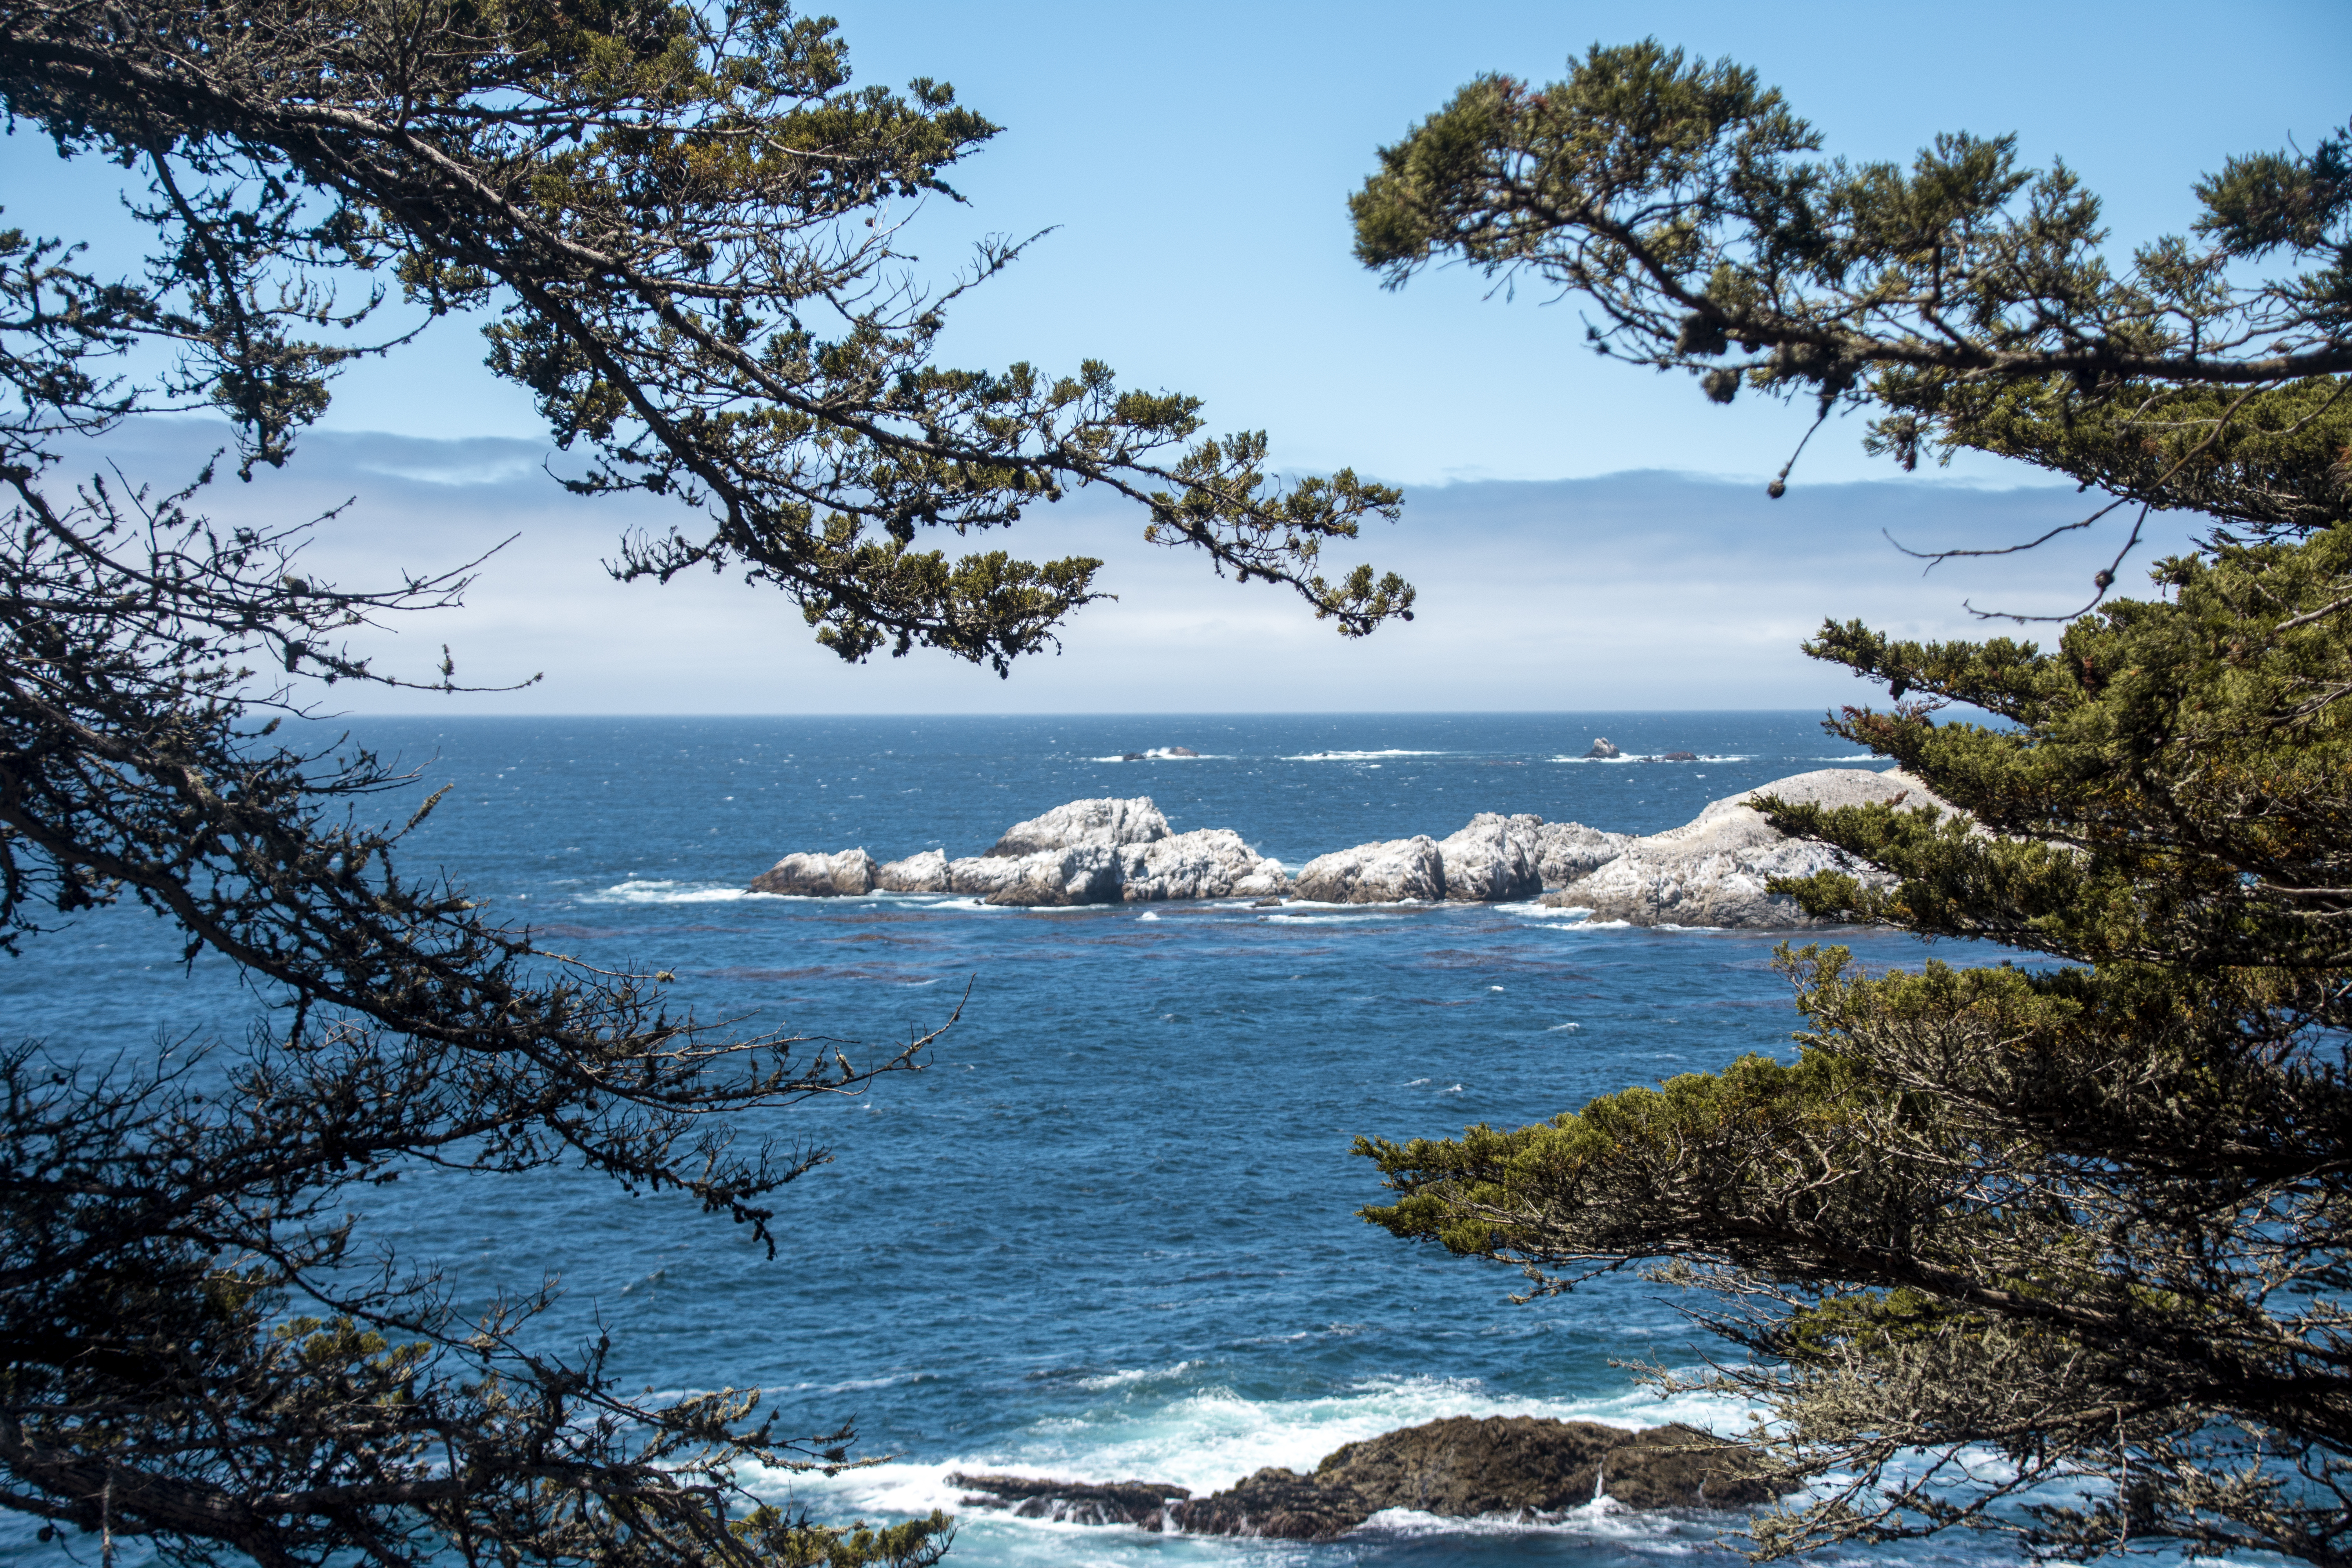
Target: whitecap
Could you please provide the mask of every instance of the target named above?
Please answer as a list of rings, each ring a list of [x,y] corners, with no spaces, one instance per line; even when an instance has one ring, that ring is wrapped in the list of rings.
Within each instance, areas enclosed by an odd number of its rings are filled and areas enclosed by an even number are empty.
[[[1404,916],[1397,914],[1290,914],[1276,913],[1263,917],[1268,923],[1304,924],[1361,923],[1402,920]]]
[[[1179,752],[1170,748],[1159,747],[1146,750],[1137,753],[1123,753],[1092,757],[1086,760],[1099,763],[1112,763],[1133,761],[1174,761],[1179,762],[1221,760],[1234,760],[1227,754],[1192,752]]]
[[[730,901],[750,898],[769,898],[781,896],[751,892],[739,887],[709,883],[631,879],[594,892],[577,896],[584,902],[621,902],[643,904],[690,903]]]
[[[1286,756],[1280,760],[1307,762],[1368,762],[1384,758],[1442,755],[1450,753],[1438,751],[1399,749],[1334,751]]]

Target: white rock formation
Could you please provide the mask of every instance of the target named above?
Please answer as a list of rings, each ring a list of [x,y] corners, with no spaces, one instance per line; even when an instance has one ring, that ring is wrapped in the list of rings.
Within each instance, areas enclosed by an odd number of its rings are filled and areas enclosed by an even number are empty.
[[[1153,842],[1170,837],[1166,819],[1149,796],[1129,798],[1102,797],[1073,801],[1012,826],[985,854],[992,858],[1020,858],[1045,851],[1090,846],[1116,847]]]
[[[1618,856],[1635,836],[1594,829],[1575,822],[1546,823],[1536,829],[1536,855],[1542,885],[1548,889],[1560,888],[1586,875]]]
[[[1494,813],[1479,813],[1465,827],[1437,843],[1443,868],[1441,896],[1452,901],[1503,901],[1534,897],[1543,889],[1537,852],[1542,818],[1530,815],[1507,816]]]
[[[1907,773],[1827,768],[1798,774],[1710,803],[1693,822],[1664,833],[1629,840],[1615,858],[1542,900],[1547,905],[1590,907],[1594,920],[1622,920],[1632,923],[1786,929],[1819,923],[1801,914],[1791,899],[1765,891],[1770,878],[1802,876],[1840,867],[1838,853],[1823,845],[1788,838],[1771,828],[1761,814],[1744,803],[1754,795],[1771,795],[1789,802],[1838,806],[1883,802],[1951,809]],[[1856,868],[1865,883],[1885,882],[1884,874]]]
[[[1307,900],[1334,903],[1392,902],[1412,900],[1436,900],[1445,898],[1445,869],[1438,844],[1424,834],[1407,838],[1366,844],[1316,858],[1302,868],[1294,884],[1295,896]]]
[[[877,879],[877,863],[861,847],[829,855],[819,853],[798,853],[787,855],[750,884],[752,892],[797,896],[858,896],[874,890]]]
[[[1112,846],[1093,844],[1044,851],[1017,858],[981,857],[950,862],[950,889],[958,893],[982,897],[990,904],[1016,907],[1046,907],[1118,902],[1121,895],[1120,851]]]
[[[1125,846],[1118,850],[1125,902],[1146,902],[1171,900],[1279,896],[1289,889],[1281,863],[1257,855],[1231,829],[1216,828],[1173,835],[1147,844]]]
[[[885,890],[901,892],[946,892],[950,890],[949,862],[943,850],[932,849],[882,865],[877,874],[877,886]]]

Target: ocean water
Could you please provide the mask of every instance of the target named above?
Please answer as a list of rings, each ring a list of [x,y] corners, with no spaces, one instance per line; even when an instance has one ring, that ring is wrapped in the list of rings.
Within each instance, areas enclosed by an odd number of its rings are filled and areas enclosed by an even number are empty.
[[[1015,912],[952,898],[779,899],[742,893],[753,875],[792,849],[980,852],[1009,824],[1079,795],[1150,795],[1176,830],[1225,826],[1287,864],[1370,838],[1451,831],[1481,809],[1648,832],[1687,820],[1707,801],[1816,766],[1884,766],[1822,732],[1814,714],[1058,719],[371,719],[348,730],[450,794],[408,847],[409,870],[435,863],[551,946],[599,963],[670,968],[692,1005],[877,1051],[964,1014],[916,1073],[882,1081],[868,1095],[780,1110],[750,1129],[830,1149],[834,1161],[782,1193],[777,1260],[678,1200],[635,1197],[572,1172],[491,1181],[425,1174],[380,1192],[367,1228],[474,1297],[560,1275],[564,1304],[540,1331],[559,1345],[606,1326],[625,1380],[669,1390],[758,1385],[797,1431],[855,1421],[871,1467],[833,1479],[760,1477],[769,1491],[832,1519],[958,1511],[957,1564],[1620,1564],[1685,1556],[1727,1563],[1714,1521],[1609,1511],[1530,1527],[1390,1514],[1331,1545],[1177,1539],[960,1510],[946,1475],[960,1468],[1221,1488],[1267,1464],[1306,1468],[1339,1444],[1444,1415],[1527,1413],[1643,1426],[1679,1418],[1735,1429],[1743,1411],[1645,1395],[1626,1363],[1694,1366],[1707,1348],[1655,1288],[1622,1276],[1527,1307],[1508,1301],[1519,1277],[1397,1243],[1354,1215],[1382,1194],[1352,1136],[1447,1135],[1472,1122],[1519,1125],[1621,1088],[1790,1047],[1795,1017],[1767,934],[1605,927],[1533,905],[1346,910],[1215,903]],[[184,970],[156,921],[113,911],[0,963],[6,1033],[82,1052],[144,1051],[163,1028],[235,1037],[260,1004],[209,959]],[[1917,963],[1921,946],[1884,932],[1836,932],[1872,964]],[[1981,1544],[1913,1552],[1912,1561],[1988,1561]],[[26,1561],[49,1556],[13,1530],[0,1550]],[[1580,761],[1600,733],[1633,760]],[[1121,756],[1181,745],[1199,757]]]

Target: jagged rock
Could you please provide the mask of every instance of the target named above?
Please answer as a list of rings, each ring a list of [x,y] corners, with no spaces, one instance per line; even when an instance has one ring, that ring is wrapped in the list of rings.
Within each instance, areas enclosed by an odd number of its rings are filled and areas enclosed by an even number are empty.
[[[946,1478],[950,1485],[971,1489],[960,1501],[965,1507],[1001,1509],[1018,1517],[1040,1518],[1087,1525],[1129,1524],[1157,1533],[1165,1528],[1170,1507],[1192,1497],[1190,1489],[1173,1484],[1136,1480],[1100,1484],[1001,1474],[968,1474],[957,1472]]]
[[[786,855],[767,871],[755,878],[749,888],[751,892],[810,897],[856,896],[872,891],[876,886],[877,863],[862,847],[831,854],[798,853]]]
[[[1045,907],[1119,902],[1121,891],[1121,868],[1118,850],[1107,845],[1083,845],[1011,858],[987,856],[949,862],[950,888],[955,893],[981,897],[991,904],[1017,907]]]
[[[1152,842],[1169,837],[1167,820],[1149,797],[1098,797],[1070,802],[1009,828],[985,854],[986,858],[1016,858],[1046,851],[1089,847],[1115,847]]]
[[[1360,1524],[1377,1510],[1352,1489],[1343,1486],[1325,1487],[1317,1479],[1283,1468],[1266,1467],[1223,1491],[1178,1503],[1168,1511],[1171,1521],[1186,1533],[1317,1541],[1332,1539]]]
[[[1788,1489],[1753,1450],[1678,1425],[1632,1432],[1601,1425],[1518,1415],[1442,1419],[1342,1447],[1320,1461],[1314,1479],[1321,1488],[1351,1489],[1373,1509],[1407,1508],[1448,1517],[1560,1512],[1606,1496],[1636,1510],[1763,1504]]]
[[[946,892],[950,890],[948,858],[942,850],[936,848],[882,865],[877,874],[877,886],[885,890],[901,892]]]
[[[1388,1508],[1409,1509],[1446,1517],[1558,1515],[1605,1497],[1641,1510],[1755,1507],[1795,1489],[1751,1447],[1677,1425],[1635,1432],[1597,1424],[1517,1415],[1444,1418],[1343,1447],[1324,1458],[1311,1475],[1268,1466],[1224,1490],[1199,1498],[1172,1484],[1132,1480],[1103,1484],[1006,1475],[950,1475],[950,1483],[972,1489],[962,1504],[1087,1524],[1126,1523],[1156,1532],[1171,1526],[1192,1534],[1307,1540],[1332,1540]]]
[[[1445,872],[1438,844],[1424,834],[1412,837],[1361,845],[1311,859],[1299,872],[1293,889],[1297,897],[1314,901],[1336,903],[1392,902],[1412,900],[1437,900],[1445,898]]]
[[[1521,1415],[1445,1418],[1341,1447],[1324,1458],[1310,1477],[1279,1468],[1265,1468],[1227,1490],[1175,1503],[1168,1513],[1188,1533],[1325,1540],[1342,1534],[1384,1509],[1409,1509],[1446,1517],[1558,1515],[1606,1496],[1627,1507],[1643,1509],[1754,1507],[1792,1489],[1752,1449],[1678,1425],[1642,1431]]]
[[[1131,903],[1177,899],[1213,899],[1279,895],[1289,888],[1281,863],[1257,855],[1232,829],[1196,830],[1118,849],[1124,900]]]
[[[1585,755],[1588,760],[1612,760],[1622,756],[1622,750],[1605,737],[1597,737]]]
[[[1542,818],[1529,815],[1507,816],[1494,813],[1479,813],[1467,826],[1437,843],[1443,868],[1443,897],[1453,901],[1499,901],[1535,897],[1543,888],[1537,850]]]
[[[1634,836],[1594,829],[1574,822],[1543,824],[1537,831],[1535,852],[1540,879],[1545,889],[1559,888],[1586,875],[1619,855]]]
[[[1696,819],[1683,826],[1626,842],[1618,856],[1543,899],[1548,905],[1590,907],[1594,920],[1622,920],[1632,923],[1784,929],[1823,923],[1802,915],[1792,900],[1765,891],[1769,878],[1802,876],[1840,866],[1837,853],[1824,845],[1787,838],[1770,827],[1761,814],[1744,803],[1754,795],[1773,795],[1790,802],[1844,805],[1886,800],[1950,808],[1908,774],[1853,769],[1825,769],[1797,774],[1709,804]],[[1865,885],[1884,885],[1884,874],[1856,868]]]

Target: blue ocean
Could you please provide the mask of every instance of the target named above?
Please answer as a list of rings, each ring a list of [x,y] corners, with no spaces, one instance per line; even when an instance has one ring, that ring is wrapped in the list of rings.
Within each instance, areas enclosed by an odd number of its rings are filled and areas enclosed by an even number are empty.
[[[677,1199],[632,1197],[577,1173],[482,1181],[426,1174],[382,1191],[366,1229],[474,1298],[560,1275],[564,1304],[540,1331],[559,1346],[608,1329],[625,1381],[667,1390],[757,1385],[794,1431],[856,1423],[859,1453],[882,1462],[831,1479],[767,1475],[761,1485],[832,1520],[957,1511],[953,1564],[1618,1564],[1687,1556],[1733,1563],[1710,1521],[1596,1510],[1559,1525],[1500,1526],[1391,1512],[1330,1545],[1176,1538],[961,1510],[950,1472],[983,1469],[1220,1489],[1267,1464],[1306,1468],[1340,1444],[1443,1415],[1525,1413],[1640,1426],[1681,1419],[1736,1429],[1745,1412],[1643,1394],[1628,1363],[1695,1366],[1708,1349],[1656,1287],[1623,1276],[1525,1307],[1508,1300],[1519,1276],[1400,1244],[1355,1215],[1382,1194],[1353,1136],[1448,1135],[1475,1121],[1516,1125],[1750,1051],[1790,1054],[1796,1017],[1768,934],[1599,926],[1535,904],[1383,909],[1171,904],[1024,912],[933,895],[808,900],[745,895],[747,882],[788,850],[980,853],[1010,824],[1077,796],[1150,795],[1175,830],[1226,826],[1287,865],[1371,838],[1451,832],[1483,809],[1646,832],[1685,822],[1708,801],[1813,767],[1887,765],[1822,732],[1817,713],[1317,717],[365,719],[344,728],[448,795],[407,846],[409,872],[435,865],[551,946],[602,964],[669,969],[696,1010],[825,1038],[856,1059],[961,1017],[911,1073],[861,1096],[783,1108],[751,1131],[831,1151],[832,1161],[783,1191],[776,1259]],[[142,913],[104,911],[0,964],[7,1034],[89,1054],[147,1053],[163,1036],[236,1038],[266,1005]],[[1833,934],[1874,965],[1920,962],[1919,943],[1862,930]],[[1983,1561],[1984,1545],[1956,1542],[1910,1560]],[[1604,734],[1629,760],[1581,760]]]

